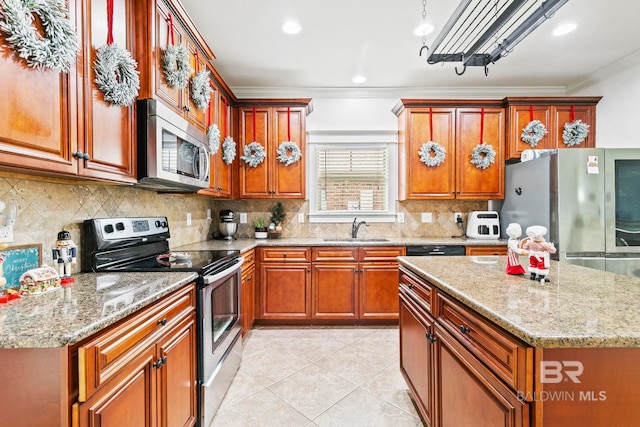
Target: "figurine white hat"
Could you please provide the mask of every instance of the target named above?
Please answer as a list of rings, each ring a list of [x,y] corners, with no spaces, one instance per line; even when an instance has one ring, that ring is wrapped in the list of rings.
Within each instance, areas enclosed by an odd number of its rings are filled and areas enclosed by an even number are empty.
[[[537,238],[543,238],[547,233],[547,228],[543,226],[538,225],[534,225],[534,226],[527,227],[526,231],[526,235],[531,238],[535,240]]]

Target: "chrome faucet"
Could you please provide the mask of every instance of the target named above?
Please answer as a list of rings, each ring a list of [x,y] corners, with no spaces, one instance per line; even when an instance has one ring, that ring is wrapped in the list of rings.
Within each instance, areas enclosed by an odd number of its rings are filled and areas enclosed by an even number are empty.
[[[357,218],[354,218],[354,220],[352,224],[352,238],[357,238],[357,236],[360,226],[364,224],[364,225],[368,227],[370,225],[365,221],[363,221],[357,222]]]

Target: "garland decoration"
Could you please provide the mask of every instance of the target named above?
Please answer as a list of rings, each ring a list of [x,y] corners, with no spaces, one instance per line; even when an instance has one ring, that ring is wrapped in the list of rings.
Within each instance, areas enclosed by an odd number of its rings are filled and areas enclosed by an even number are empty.
[[[530,106],[530,121],[521,132],[521,140],[526,143],[533,147],[537,145],[547,133],[547,130],[545,126],[541,121],[533,119],[533,106]]]
[[[193,71],[189,61],[189,54],[187,48],[182,45],[174,45],[174,28],[172,15],[169,13],[167,18],[168,32],[168,45],[162,56],[162,66],[165,80],[169,86],[179,89],[185,88],[189,81],[189,77]]]
[[[211,92],[209,72],[206,70],[198,71],[198,66],[199,62],[198,55],[198,51],[195,52],[196,60],[196,73],[191,80],[191,98],[196,107],[203,110],[207,107],[210,101],[210,96]]]
[[[64,0],[4,0],[0,8],[0,31],[4,34],[6,43],[25,61],[27,66],[38,70],[45,69],[56,69],[62,72],[68,72],[76,60],[76,56],[80,49],[78,37],[69,20],[68,13]],[[44,36],[34,25],[34,14],[38,16],[43,28]]]
[[[564,124],[564,128],[562,136],[563,141],[566,145],[570,147],[576,145],[578,145],[584,141],[588,135],[589,131],[589,126],[580,120],[575,120],[574,113],[574,108],[572,104],[571,109],[571,122]]]
[[[251,167],[254,168],[264,161],[266,157],[266,153],[264,147],[259,143],[254,141],[244,147],[243,154],[240,158]]]
[[[136,69],[137,63],[131,56],[130,52],[120,47],[113,42],[113,36],[112,32],[113,24],[113,0],[107,0],[107,12],[108,28],[107,43],[99,48],[96,53],[96,57],[94,62],[95,82],[98,88],[102,93],[106,102],[119,106],[125,107],[131,105],[138,95],[138,91],[140,86],[139,73]]]
[[[446,149],[438,143],[433,141],[433,113],[432,108],[429,108],[429,141],[423,144],[418,152],[421,162],[427,166],[432,167],[438,166],[444,162],[446,157]]]
[[[301,151],[297,144],[290,141],[286,141],[281,143],[277,150],[277,159],[286,166],[288,166],[297,162],[301,159]]]
[[[496,153],[492,145],[485,143],[483,134],[484,130],[484,118],[485,112],[483,107],[481,110],[480,133],[480,143],[473,149],[470,162],[475,165],[479,169],[486,169],[495,162],[495,157]]]
[[[236,156],[236,143],[231,136],[227,136],[224,140],[222,144],[223,154],[223,159],[224,163],[228,165],[232,163]]]
[[[439,144],[433,141],[427,141],[429,142],[423,143],[419,151],[420,161],[427,166],[432,167],[438,166],[445,161],[446,153],[446,149]]]

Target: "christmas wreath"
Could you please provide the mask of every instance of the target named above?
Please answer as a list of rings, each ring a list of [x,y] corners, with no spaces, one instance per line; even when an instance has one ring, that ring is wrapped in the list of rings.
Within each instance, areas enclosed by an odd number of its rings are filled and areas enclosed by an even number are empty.
[[[588,134],[589,130],[589,126],[580,120],[575,120],[569,123],[565,123],[563,132],[562,137],[565,144],[570,147],[576,145],[578,145],[584,141]]]
[[[299,161],[301,157],[301,150],[294,142],[286,141],[281,143],[277,150],[277,159],[286,166],[293,164]]]
[[[420,161],[427,166],[432,167],[438,166],[444,162],[446,155],[446,149],[442,146],[436,142],[432,141],[428,141],[422,145],[419,151]]]
[[[130,52],[114,44],[107,44],[100,47],[96,54],[96,58],[94,62],[95,82],[98,88],[103,94],[105,101],[119,106],[127,106],[133,103],[138,95],[138,91],[140,86],[139,73],[136,69],[137,63],[131,56]]]
[[[217,124],[213,124],[208,127],[207,134],[209,142],[209,146],[210,154],[214,155],[218,152],[220,145],[220,132],[219,128]]]
[[[187,48],[182,45],[169,45],[162,55],[162,66],[165,79],[168,85],[175,88],[180,89],[184,88],[188,84],[189,78],[193,71],[193,70],[189,62],[189,54]]]
[[[254,168],[264,161],[266,154],[264,147],[258,142],[254,141],[244,147],[243,154],[240,158],[251,167]]]
[[[531,120],[525,127],[522,131],[521,136],[522,141],[528,144],[532,147],[535,147],[542,139],[547,133],[547,130],[545,126],[541,121],[537,120]]]
[[[61,0],[4,0],[0,8],[0,30],[5,36],[5,40],[17,53],[19,57],[25,60],[28,67],[39,69],[57,69],[63,72],[68,72],[76,60],[76,56],[79,51],[79,44],[77,35],[68,18],[68,13],[65,2]],[[43,28],[44,37],[34,25],[34,14],[38,16]]]
[[[197,73],[195,75],[191,80],[191,98],[197,108],[201,109],[205,109],[208,105],[210,100],[210,95],[212,91],[210,84],[209,72],[205,70]]]
[[[231,136],[227,136],[222,144],[223,152],[223,161],[228,165],[232,163],[236,156],[236,143]]]
[[[495,162],[495,155],[496,153],[492,146],[488,144],[478,144],[473,150],[471,156],[471,162],[479,169],[485,169]]]

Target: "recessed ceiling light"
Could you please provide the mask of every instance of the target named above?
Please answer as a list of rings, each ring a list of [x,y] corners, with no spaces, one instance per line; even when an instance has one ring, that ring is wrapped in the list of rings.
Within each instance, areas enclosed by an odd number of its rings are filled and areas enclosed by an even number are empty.
[[[367,78],[361,75],[356,75],[358,76],[353,77],[352,82],[358,84],[363,83],[367,81]]]
[[[564,35],[569,33],[576,29],[576,24],[572,23],[563,23],[555,28],[553,31],[552,35],[559,36]]]
[[[424,23],[416,28],[415,30],[414,28],[414,34],[421,37],[429,34],[433,32],[435,28],[432,24],[428,23]]]
[[[298,23],[294,21],[288,21],[282,25],[282,30],[287,34],[298,34],[302,29],[301,25]]]

